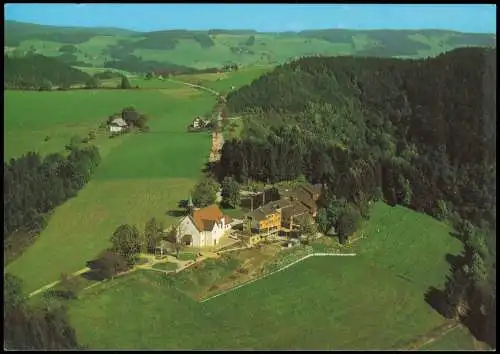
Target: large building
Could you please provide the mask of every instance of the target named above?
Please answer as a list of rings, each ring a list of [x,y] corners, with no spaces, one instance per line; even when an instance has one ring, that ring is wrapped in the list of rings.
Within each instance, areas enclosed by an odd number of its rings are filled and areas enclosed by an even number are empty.
[[[246,230],[251,233],[265,236],[274,234],[282,230],[287,231],[295,229],[300,223],[301,219],[307,215],[315,218],[317,211],[317,204],[321,191],[321,187],[308,184],[303,184],[291,190],[284,190],[280,192],[281,199],[266,204],[246,214],[245,219]]]
[[[178,242],[182,242],[187,246],[199,247],[216,246],[219,242],[221,238],[231,227],[229,217],[224,215],[218,207],[214,204],[204,208],[193,211],[192,214],[186,216],[181,219],[177,227],[177,232]]]

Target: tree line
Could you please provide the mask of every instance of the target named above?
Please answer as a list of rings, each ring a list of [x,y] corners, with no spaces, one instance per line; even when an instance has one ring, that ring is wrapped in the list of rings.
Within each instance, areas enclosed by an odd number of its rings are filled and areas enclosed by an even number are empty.
[[[13,158],[4,163],[4,253],[16,250],[22,242],[23,238],[32,237],[43,230],[47,224],[47,220],[51,212],[65,201],[75,196],[80,189],[89,181],[100,161],[99,150],[94,146],[85,147],[75,146],[77,142],[73,142],[67,147],[69,154],[65,157],[59,153],[53,153],[42,158],[38,153],[30,152],[18,158]]]
[[[4,89],[42,90],[48,86],[55,86],[68,88],[72,85],[86,82],[91,76],[62,62],[54,58],[50,58],[35,54],[19,58],[14,58],[4,55]]]
[[[85,347],[78,344],[75,331],[70,324],[66,306],[62,303],[50,297],[46,298],[37,305],[30,304],[24,290],[22,281],[17,277],[7,273],[4,277],[4,349],[11,350],[51,350],[85,349]]]
[[[249,85],[227,95],[227,107],[231,113],[246,116],[246,124],[240,140],[227,141],[223,147],[220,165],[220,177],[231,176],[239,181],[254,180],[273,182],[296,178],[303,173],[311,183],[321,183],[327,187],[320,201],[320,216],[323,229],[338,227],[341,216],[348,219],[347,225],[356,225],[357,215],[366,215],[368,201],[382,199],[391,205],[400,204],[458,225],[466,221],[478,229],[488,249],[494,249],[496,224],[496,70],[496,49],[474,48],[460,48],[433,58],[417,60],[347,57],[325,58],[305,58],[283,65]],[[490,278],[495,256],[488,262],[491,266],[486,273]],[[469,256],[465,262],[478,262],[478,256]],[[496,300],[495,292],[489,291],[490,295]]]

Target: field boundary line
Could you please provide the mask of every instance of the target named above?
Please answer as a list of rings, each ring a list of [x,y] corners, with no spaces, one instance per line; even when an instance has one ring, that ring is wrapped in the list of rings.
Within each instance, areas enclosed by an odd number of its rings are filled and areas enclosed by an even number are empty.
[[[260,280],[284,270],[290,267],[311,257],[318,256],[356,256],[356,253],[313,253],[306,255],[295,261],[275,271],[256,278],[243,283],[237,286],[220,293],[212,296],[200,301],[202,303],[213,299],[217,297],[236,290],[244,286],[249,285],[254,282]]]

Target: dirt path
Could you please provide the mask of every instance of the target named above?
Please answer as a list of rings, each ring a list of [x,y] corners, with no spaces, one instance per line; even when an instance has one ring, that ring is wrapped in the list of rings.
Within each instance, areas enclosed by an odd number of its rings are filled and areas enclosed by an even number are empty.
[[[442,337],[460,325],[459,321],[454,320],[448,321],[427,333],[419,337],[402,348],[397,348],[400,350],[416,350],[425,346],[432,343],[438,339]]]
[[[170,81],[183,84],[191,87],[200,89],[208,92],[213,94],[217,96],[219,96],[219,92],[216,91],[210,88],[202,86],[195,84],[190,83],[176,80],[172,79],[169,79]]]
[[[211,163],[216,162],[220,160],[220,151],[224,143],[224,138],[221,129],[222,117],[221,112],[219,110],[217,120],[217,128],[212,134],[212,143],[210,152],[209,157],[209,162]],[[170,79],[170,81],[186,85],[187,86],[203,90],[213,94],[218,97],[220,97],[220,93],[210,88],[199,85],[181,81]]]
[[[49,289],[57,285],[60,281],[61,280],[57,280],[38,289],[29,294],[28,297],[31,297],[38,294],[39,293]],[[78,276],[86,272],[91,270],[90,268],[86,267],[84,268],[79,270],[73,273],[72,276]]]
[[[212,134],[212,145],[209,157],[209,161],[210,163],[219,161],[220,159],[220,151],[222,148],[224,144],[224,138],[222,132],[221,126],[222,122],[222,116],[220,111],[218,114],[217,123],[217,127]]]

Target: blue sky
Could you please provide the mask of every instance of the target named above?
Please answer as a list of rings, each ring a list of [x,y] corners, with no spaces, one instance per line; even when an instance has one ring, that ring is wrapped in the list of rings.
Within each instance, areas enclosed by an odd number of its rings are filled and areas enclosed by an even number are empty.
[[[78,4],[6,4],[5,9],[5,19],[49,25],[97,27],[118,27],[141,31],[149,31],[167,29],[194,29],[203,30],[216,28],[223,29],[253,29],[261,31],[298,31],[306,29],[337,28],[360,29],[445,29],[467,32],[496,33],[496,5],[401,5],[307,4]]]

